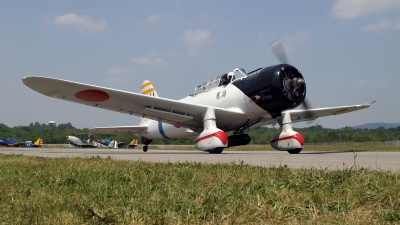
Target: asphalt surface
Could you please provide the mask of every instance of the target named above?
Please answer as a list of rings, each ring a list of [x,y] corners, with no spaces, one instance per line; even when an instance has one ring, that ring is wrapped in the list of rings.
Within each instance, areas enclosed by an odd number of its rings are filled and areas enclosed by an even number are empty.
[[[139,160],[151,162],[191,162],[214,163],[243,163],[258,166],[273,167],[286,166],[290,168],[310,168],[334,170],[341,170],[347,168],[367,168],[372,170],[400,172],[400,152],[366,152],[362,151],[356,152],[311,152],[303,151],[299,154],[290,155],[286,152],[274,151],[225,151],[221,154],[210,154],[206,152],[197,151],[173,150],[150,150],[146,153],[139,149],[134,149],[130,150],[124,149],[87,149],[69,148],[57,149],[35,148],[0,148],[0,154],[16,154],[32,156],[49,157],[97,157],[110,157],[117,160]]]

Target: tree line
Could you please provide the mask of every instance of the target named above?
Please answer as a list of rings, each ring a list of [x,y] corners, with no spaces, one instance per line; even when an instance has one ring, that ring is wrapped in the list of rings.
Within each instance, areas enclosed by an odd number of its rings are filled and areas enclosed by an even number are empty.
[[[347,127],[336,129],[324,128],[320,125],[304,128],[295,128],[304,138],[306,143],[318,143],[341,142],[365,142],[378,141],[376,142],[387,141],[400,140],[400,126],[393,128],[387,128],[381,127],[374,129],[366,129]],[[79,129],[75,127],[70,123],[60,124],[42,124],[37,122],[31,123],[27,126],[21,126],[9,127],[4,124],[0,123],[0,138],[3,139],[10,137],[24,141],[35,141],[38,137],[42,138],[45,144],[67,144],[67,136],[71,135],[75,136],[80,133],[90,133],[89,128]],[[279,127],[261,127],[248,130],[248,134],[251,136],[252,140],[250,144],[268,144],[273,137],[279,133]],[[195,137],[189,138],[154,140],[151,144],[163,144],[186,145],[190,145],[194,143]],[[113,135],[95,134],[92,140],[107,139],[114,139],[120,142],[129,142],[136,138],[141,143],[140,137],[134,136],[125,136]],[[232,134],[228,133],[228,136]]]

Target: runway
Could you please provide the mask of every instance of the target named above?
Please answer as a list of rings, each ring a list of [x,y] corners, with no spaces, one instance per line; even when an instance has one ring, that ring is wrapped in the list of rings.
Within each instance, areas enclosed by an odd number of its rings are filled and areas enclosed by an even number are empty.
[[[0,148],[0,153],[5,154],[18,154],[31,156],[48,157],[94,157],[98,156],[103,158],[110,157],[117,160],[139,160],[151,162],[190,162],[213,163],[240,163],[258,166],[273,167],[286,166],[290,168],[310,168],[334,170],[340,170],[353,167],[360,168],[360,167],[367,168],[372,170],[400,172],[400,152],[366,152],[362,151],[356,152],[310,152],[304,151],[296,155],[291,155],[286,152],[274,151],[225,151],[221,154],[210,154],[206,152],[197,151],[173,150],[150,150],[146,153],[139,149],[130,150],[124,149],[79,149],[75,148],[69,149],[21,148]]]

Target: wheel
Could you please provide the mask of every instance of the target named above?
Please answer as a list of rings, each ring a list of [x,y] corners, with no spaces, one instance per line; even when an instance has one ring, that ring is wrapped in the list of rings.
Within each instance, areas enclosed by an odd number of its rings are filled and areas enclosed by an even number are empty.
[[[300,148],[298,149],[288,150],[288,153],[291,154],[298,154],[303,150]]]
[[[211,154],[218,154],[222,153],[222,152],[224,148],[220,147],[221,148],[217,148],[209,150],[207,151]]]
[[[147,152],[148,148],[148,146],[146,145],[144,146],[143,147],[143,152]]]

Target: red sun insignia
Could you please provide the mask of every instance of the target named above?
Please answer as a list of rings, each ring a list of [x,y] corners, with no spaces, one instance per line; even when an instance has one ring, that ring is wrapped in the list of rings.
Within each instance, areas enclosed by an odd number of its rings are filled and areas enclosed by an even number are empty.
[[[100,90],[82,90],[84,91],[77,92],[75,95],[75,97],[81,100],[95,102],[100,102],[105,101],[109,99],[109,95],[105,92]]]

